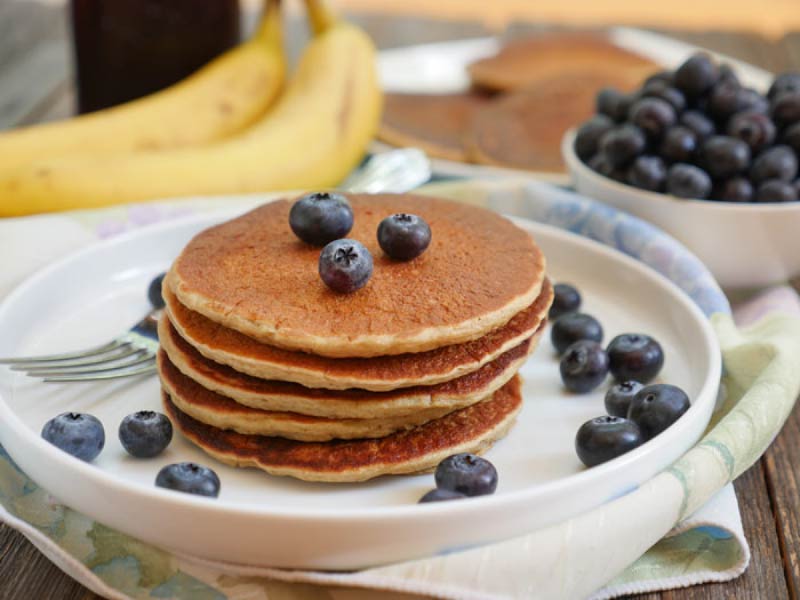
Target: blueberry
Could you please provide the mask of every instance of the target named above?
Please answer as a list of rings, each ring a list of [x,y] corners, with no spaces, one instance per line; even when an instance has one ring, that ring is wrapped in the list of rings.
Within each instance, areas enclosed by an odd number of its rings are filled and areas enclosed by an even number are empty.
[[[668,83],[659,80],[646,82],[640,94],[644,97],[651,97],[660,99],[670,104],[676,113],[682,112],[686,107],[686,99],[682,92]]]
[[[735,83],[739,83],[739,79],[732,67],[728,64],[721,64],[718,69],[719,77],[719,81],[731,81]]]
[[[611,118],[603,114],[598,114],[582,124],[578,129],[576,133],[575,144],[575,152],[582,160],[586,161],[594,155],[598,149],[600,137],[613,127],[614,123]]]
[[[674,72],[667,70],[663,70],[655,73],[646,78],[643,87],[644,91],[650,86],[655,83],[671,86],[674,82]]]
[[[348,239],[339,239],[326,245],[320,254],[318,267],[320,276],[326,285],[334,291],[345,293],[356,291],[366,285],[372,274],[373,268],[373,260],[369,251],[359,241]]]
[[[620,167],[625,166],[644,151],[646,144],[645,134],[637,127],[631,124],[625,124],[613,128],[605,133],[600,139],[600,150],[613,167]]]
[[[772,99],[780,94],[784,92],[796,92],[800,91],[800,72],[788,72],[778,75],[775,79],[769,89],[767,96],[770,99]]]
[[[419,503],[425,503],[461,499],[466,498],[465,494],[449,490],[436,488],[431,490],[422,496],[418,502]]]
[[[727,131],[728,135],[741,140],[749,146],[752,152],[757,152],[773,143],[775,139],[776,131],[775,125],[768,116],[759,112],[747,111],[738,113],[734,115],[728,124]]]
[[[674,77],[674,84],[679,89],[689,98],[696,98],[702,96],[712,88],[719,78],[719,72],[716,66],[708,55],[703,53],[698,53],[693,55],[682,64],[676,71]]]
[[[674,124],[677,118],[675,110],[668,102],[659,98],[651,97],[646,97],[634,103],[631,108],[629,118],[630,122],[639,127],[649,139],[654,140],[660,139],[668,128]]]
[[[798,195],[795,185],[778,179],[771,179],[761,183],[756,190],[755,201],[760,203],[773,202],[789,202],[798,200]]]
[[[574,343],[567,348],[562,357],[559,365],[561,378],[564,385],[569,391],[580,394],[592,391],[603,382],[609,372],[609,359],[607,353],[598,342],[590,340],[582,340]]]
[[[614,166],[602,152],[600,152],[592,157],[587,163],[590,168],[603,176],[608,177],[616,181],[626,181],[627,173],[625,169],[621,167],[619,168]]]
[[[659,148],[659,152],[662,158],[670,162],[687,162],[691,159],[697,147],[697,136],[694,131],[684,126],[678,125],[670,128],[666,133]]]
[[[663,160],[656,156],[641,156],[636,159],[628,170],[627,179],[628,183],[636,187],[650,191],[658,192],[663,188],[666,177],[666,166]]]
[[[603,330],[601,325],[595,318],[588,314],[572,312],[561,315],[553,322],[551,329],[551,341],[558,354],[563,354],[570,345],[580,340],[590,340],[600,343],[603,338]]]
[[[558,283],[553,286],[554,295],[552,304],[549,310],[548,317],[551,321],[563,315],[569,313],[577,312],[580,307],[582,300],[581,296],[578,290],[571,285],[564,283]]]
[[[793,149],[796,155],[800,156],[800,122],[792,125],[785,129],[782,135],[782,143]]]
[[[628,111],[632,101],[631,97],[613,88],[603,88],[597,93],[596,100],[596,112],[607,116],[617,122],[623,122],[627,117]]]
[[[729,178],[748,169],[751,155],[749,146],[741,140],[730,136],[715,136],[707,139],[703,144],[700,151],[704,168],[713,178]]]
[[[438,489],[459,493],[468,496],[488,495],[495,492],[498,482],[498,475],[494,466],[487,460],[471,453],[460,453],[448,457],[439,463],[435,472],[435,481]]]
[[[120,424],[118,432],[119,438],[122,445],[128,453],[137,458],[151,458],[161,453],[171,442],[173,431],[171,421],[163,414],[152,411],[139,411],[125,417]]]
[[[631,402],[628,413],[628,418],[636,423],[639,427],[645,440],[649,440],[666,429],[688,410],[690,406],[689,398],[684,391],[675,386],[667,384],[653,384],[645,387],[638,392]]]
[[[147,293],[149,301],[154,309],[164,309],[165,303],[162,293],[162,286],[166,273],[161,273],[150,282]]]
[[[190,462],[168,464],[160,470],[155,481],[156,486],[181,492],[210,497],[218,497],[220,490],[220,480],[214,471],[206,467]]]
[[[633,398],[639,390],[645,386],[641,383],[633,380],[629,380],[614,384],[607,392],[604,401],[607,413],[612,416],[623,417],[627,417],[629,406]]]
[[[763,114],[767,114],[770,109],[770,103],[766,98],[755,90],[750,88],[741,88],[739,95],[739,111],[750,112],[755,112]]]
[[[42,438],[69,454],[87,462],[94,460],[100,453],[104,447],[105,441],[105,433],[101,422],[94,416],[82,413],[67,412],[50,419],[44,426],[41,433]]]
[[[575,440],[575,447],[579,458],[585,466],[592,467],[618,457],[634,449],[643,443],[643,436],[638,426],[631,420],[615,416],[601,416],[586,422],[578,430]]]
[[[667,192],[678,197],[701,199],[708,197],[712,187],[712,183],[711,179],[707,173],[698,167],[684,163],[677,163],[668,168],[666,187]]]
[[[392,258],[399,260],[409,260],[417,257],[425,251],[431,242],[431,230],[426,221],[417,215],[399,213],[383,219],[378,227],[377,236],[379,244],[385,253]]]
[[[786,127],[796,122],[800,121],[800,91],[786,91],[779,94],[772,100],[770,108],[770,114],[775,123],[780,127]]]
[[[707,112],[713,119],[719,123],[724,123],[735,113],[740,110],[741,87],[738,83],[727,80],[718,82],[711,90],[708,99]]]
[[[659,343],[650,336],[643,334],[623,334],[615,337],[609,344],[607,348],[610,370],[617,381],[624,381],[633,380],[643,383],[647,383],[657,376],[664,364],[664,355],[663,350]]]
[[[749,202],[753,200],[754,194],[754,189],[750,181],[744,177],[736,177],[722,181],[716,185],[712,191],[711,199],[730,202]]]
[[[715,127],[713,122],[704,114],[700,111],[696,110],[688,110],[679,116],[679,123],[693,131],[699,140],[707,138],[715,133]]]
[[[767,149],[757,156],[753,162],[750,172],[750,178],[754,184],[758,184],[769,179],[779,179],[788,182],[792,181],[796,177],[798,170],[798,163],[796,155],[790,147],[785,145],[778,145]]]
[[[353,225],[353,213],[349,203],[345,197],[337,193],[323,192],[318,192],[306,195],[300,198],[292,205],[289,215],[289,223],[292,230],[298,238],[309,244],[316,246],[324,246],[334,240],[344,237],[351,229]]]

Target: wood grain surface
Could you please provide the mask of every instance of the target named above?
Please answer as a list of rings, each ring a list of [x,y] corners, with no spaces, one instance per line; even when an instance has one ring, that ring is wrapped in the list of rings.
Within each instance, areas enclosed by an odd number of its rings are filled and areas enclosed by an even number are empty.
[[[751,545],[752,562],[745,574],[733,582],[698,586],[680,590],[637,596],[637,600],[690,600],[730,598],[779,600],[785,598],[797,599],[800,594],[800,411],[800,406],[762,459],[735,482],[747,538]],[[72,113],[74,105],[66,22],[62,8],[25,0],[0,0],[0,128],[67,117]],[[75,582],[50,563],[23,536],[0,524],[0,600],[90,600],[98,597]],[[800,33],[790,33],[771,41],[755,34],[715,31],[693,32],[670,30],[659,30],[675,37],[719,51],[774,71],[800,68]],[[353,14],[352,19],[365,27],[382,48],[482,35],[488,32],[485,24],[467,20],[424,19],[408,16],[384,17],[373,13]],[[295,47],[302,43],[301,25],[293,22],[291,38]],[[517,23],[510,28],[517,33],[531,26]],[[350,5],[367,6],[354,0]]]

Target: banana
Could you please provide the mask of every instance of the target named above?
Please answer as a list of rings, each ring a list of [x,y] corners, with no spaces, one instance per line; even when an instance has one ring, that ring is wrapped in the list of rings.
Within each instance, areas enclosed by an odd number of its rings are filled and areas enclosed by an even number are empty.
[[[318,0],[306,0],[316,33],[303,53],[295,73],[277,104],[264,118],[240,135],[208,146],[157,152],[89,158],[63,159],[38,163],[14,170],[0,172],[0,215],[8,216],[77,208],[85,208],[179,196],[254,192],[293,189],[327,188],[336,185],[358,164],[379,126],[382,98],[376,71],[375,50],[368,36],[359,29],[334,17]]]
[[[100,154],[181,147],[211,142],[239,132],[257,120],[276,99],[284,82],[285,66],[282,44],[279,0],[269,0],[259,29],[251,40],[225,53],[183,81],[155,94],[115,107],[63,121],[39,125],[0,133],[0,169],[7,169],[53,158],[93,154]]]

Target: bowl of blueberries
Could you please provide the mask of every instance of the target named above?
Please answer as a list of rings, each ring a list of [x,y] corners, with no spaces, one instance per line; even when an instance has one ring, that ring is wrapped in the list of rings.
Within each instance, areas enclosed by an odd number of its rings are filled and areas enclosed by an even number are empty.
[[[708,54],[693,54],[675,70],[657,72],[645,80],[639,90],[626,94],[608,87],[597,94],[595,116],[566,134],[561,148],[576,191],[654,223],[685,244],[704,261],[724,289],[758,288],[800,276],[800,179],[800,73],[779,74],[764,94],[741,83],[732,67],[716,63]]]

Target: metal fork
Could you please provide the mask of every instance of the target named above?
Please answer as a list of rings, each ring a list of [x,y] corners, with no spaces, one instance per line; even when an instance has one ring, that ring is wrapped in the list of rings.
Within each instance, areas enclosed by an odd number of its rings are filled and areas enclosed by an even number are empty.
[[[0,358],[0,364],[10,365],[12,370],[23,372],[32,377],[41,378],[46,382],[69,382],[105,380],[148,374],[155,371],[155,357],[158,350],[157,322],[161,309],[154,309],[127,332],[108,343],[88,350],[42,356],[15,358]],[[382,191],[404,192],[419,186],[430,179],[431,169],[429,160],[421,150],[406,148],[379,153],[372,156],[342,184],[341,188],[348,191],[374,193]]]
[[[162,309],[154,309],[128,331],[105,344],[86,350],[41,356],[13,358],[0,358],[0,364],[10,365],[11,370],[23,372],[32,377],[41,378],[46,382],[71,382],[105,380],[155,373],[155,358],[158,348],[157,323]]]

